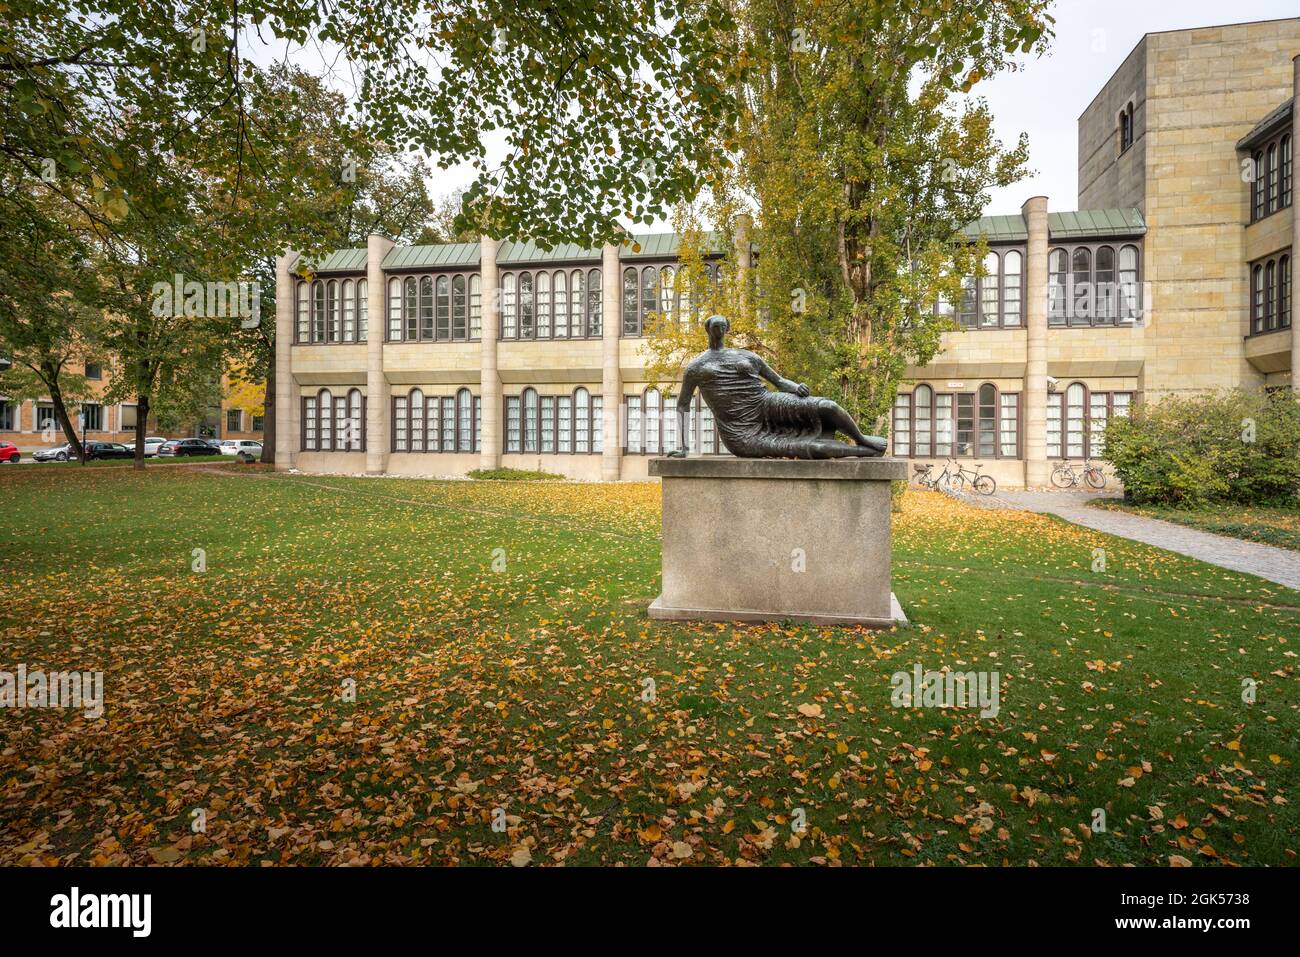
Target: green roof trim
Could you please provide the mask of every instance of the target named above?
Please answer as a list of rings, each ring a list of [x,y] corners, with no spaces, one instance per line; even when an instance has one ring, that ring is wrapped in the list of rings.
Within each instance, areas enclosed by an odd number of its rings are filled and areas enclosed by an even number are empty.
[[[385,270],[425,268],[461,268],[479,264],[480,257],[479,242],[446,244],[407,246],[394,246],[385,258],[383,264]]]
[[[1122,208],[1052,212],[1048,214],[1049,239],[1053,241],[1109,237],[1139,237],[1145,234],[1146,226],[1141,213],[1137,208]],[[983,217],[963,228],[962,235],[971,241],[982,235],[991,243],[1025,242],[1028,236],[1027,225],[1020,214]]]
[[[365,270],[367,263],[367,248],[354,248],[333,251],[327,254],[316,264],[308,264],[308,268],[315,272],[354,271]]]
[[[599,259],[601,255],[601,248],[584,247],[578,244],[560,244],[549,250],[544,249],[532,240],[523,242],[505,241],[499,245],[497,258],[498,264],[545,264],[583,260]]]

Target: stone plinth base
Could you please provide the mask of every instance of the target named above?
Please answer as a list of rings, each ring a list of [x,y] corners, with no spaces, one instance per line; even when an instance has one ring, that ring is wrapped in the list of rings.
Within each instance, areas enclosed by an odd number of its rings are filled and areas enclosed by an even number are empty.
[[[662,593],[649,608],[650,618],[754,622],[790,619],[822,624],[855,624],[881,628],[907,621],[891,589],[891,481],[907,479],[906,462],[887,458],[818,461],[720,458],[650,459],[649,475],[661,477],[663,504]]]

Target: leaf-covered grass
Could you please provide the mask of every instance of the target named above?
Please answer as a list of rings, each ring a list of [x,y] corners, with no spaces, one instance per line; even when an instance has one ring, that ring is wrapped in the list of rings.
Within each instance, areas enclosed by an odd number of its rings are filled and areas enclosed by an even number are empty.
[[[498,468],[496,469],[476,469],[467,473],[468,477],[475,480],[514,481],[565,480],[565,476],[538,470],[523,470],[511,468]]]
[[[1182,508],[1167,506],[1129,504],[1116,499],[1093,500],[1092,505],[1169,521],[1213,533],[1300,551],[1300,506],[1248,506],[1225,504],[1192,508]]]
[[[209,456],[192,456],[176,457],[172,456],[147,458],[145,466],[146,470],[156,465],[172,465],[204,463],[235,462],[235,456],[231,455],[214,454]],[[134,459],[93,459],[85,463],[84,467],[89,468],[133,467]],[[36,462],[27,461],[29,456],[25,458],[26,465],[44,468],[58,468],[62,469],[83,467],[81,462],[77,460],[64,461]]]
[[[473,483],[278,475],[232,467],[144,472],[5,470],[0,478],[8,518],[0,535],[0,667],[104,669],[107,701],[102,721],[51,710],[0,711],[0,863],[725,863],[1294,864],[1300,829],[1296,803],[1300,593],[1036,514],[971,509],[937,494],[908,491],[895,521],[895,589],[916,627],[904,630],[651,623],[644,610],[658,592],[659,490],[655,484]],[[989,719],[969,710],[892,708],[890,676],[915,664],[1000,672],[1001,712]],[[193,549],[205,549],[206,573],[192,572]],[[1106,811],[1106,831],[1090,830],[1096,807]],[[202,808],[207,832],[192,832],[193,811]],[[491,828],[496,808],[506,814],[506,834]],[[1241,700],[1245,680],[1255,682],[1255,703]]]

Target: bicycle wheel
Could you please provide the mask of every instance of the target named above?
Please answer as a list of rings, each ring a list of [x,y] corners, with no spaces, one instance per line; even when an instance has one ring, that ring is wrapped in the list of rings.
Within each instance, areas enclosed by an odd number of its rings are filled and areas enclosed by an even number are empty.
[[[1069,488],[1076,484],[1076,479],[1073,472],[1067,467],[1058,465],[1051,474],[1051,481],[1054,486],[1061,489]]]
[[[959,493],[964,492],[965,480],[964,474],[959,473],[948,476],[947,488],[951,491]]]
[[[1104,473],[1100,468],[1089,468],[1085,473],[1085,480],[1090,487],[1097,490],[1103,489],[1106,484],[1106,478]]]
[[[974,479],[973,486],[975,491],[986,496],[994,494],[996,490],[996,481],[989,475],[979,475]]]

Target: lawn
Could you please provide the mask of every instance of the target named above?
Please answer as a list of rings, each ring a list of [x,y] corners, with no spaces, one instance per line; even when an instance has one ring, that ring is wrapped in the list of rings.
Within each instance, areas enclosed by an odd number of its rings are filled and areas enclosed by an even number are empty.
[[[895,589],[916,626],[901,630],[651,623],[643,612],[658,590],[659,490],[655,484],[481,483],[277,475],[236,465],[146,471],[10,469],[0,474],[6,521],[0,536],[0,668],[105,670],[105,717],[38,709],[0,711],[0,863],[414,864],[680,863],[947,864],[1295,864],[1300,831],[1296,786],[1300,593],[1039,515],[974,509],[935,494],[909,490],[895,522]],[[891,708],[890,676],[914,665],[1000,672],[1001,712]],[[193,572],[194,549],[204,549],[207,571]],[[1246,680],[1255,682],[1255,703],[1242,701]],[[1103,808],[1106,830],[1088,827]]]
[[[1188,526],[1212,533],[1296,550],[1300,550],[1300,507],[1216,505],[1194,508],[1178,508],[1170,506],[1132,505],[1117,499],[1104,499],[1091,502],[1097,507],[1126,511]]]

